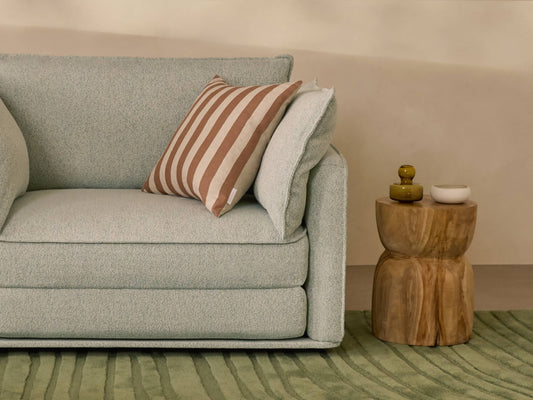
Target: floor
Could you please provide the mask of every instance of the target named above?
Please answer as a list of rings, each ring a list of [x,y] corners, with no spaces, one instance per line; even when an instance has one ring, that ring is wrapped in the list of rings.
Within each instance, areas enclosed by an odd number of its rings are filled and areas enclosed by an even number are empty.
[[[533,265],[509,265],[503,266],[486,265],[482,266],[473,266],[475,287],[474,302],[476,310],[494,310],[533,309]],[[346,280],[346,310],[371,310],[372,284],[373,280],[374,266],[348,266]]]

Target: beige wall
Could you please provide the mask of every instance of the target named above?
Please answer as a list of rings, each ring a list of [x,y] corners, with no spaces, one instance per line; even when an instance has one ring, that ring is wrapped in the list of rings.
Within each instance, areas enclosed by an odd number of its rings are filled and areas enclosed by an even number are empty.
[[[373,203],[375,198],[386,195],[389,184],[396,179],[396,168],[407,161],[417,166],[417,178],[428,190],[431,183],[465,183],[471,185],[474,199],[480,203],[477,233],[469,253],[472,262],[478,264],[533,264],[533,256],[527,251],[533,243],[533,208],[527,205],[533,196],[533,161],[530,155],[533,147],[533,53],[529,50],[533,31],[533,2],[483,1],[386,1],[380,0],[366,1],[281,1],[261,2],[228,0],[220,1],[181,1],[103,0],[11,1],[0,0],[0,52],[95,55],[186,56],[231,56],[292,54],[296,57],[293,77],[307,80],[317,76],[322,86],[335,86],[339,103],[339,120],[334,142],[347,158],[350,173],[349,184],[348,264],[374,264],[382,249],[375,228]]]
[[[502,68],[530,69],[533,65],[533,52],[529,51],[533,29],[533,3],[527,1],[435,0],[271,0],[264,2],[245,0],[89,0],[0,0],[0,25],[31,26],[70,30],[175,38],[225,44],[280,49],[296,49],[370,57],[381,57],[428,62],[439,62]]]

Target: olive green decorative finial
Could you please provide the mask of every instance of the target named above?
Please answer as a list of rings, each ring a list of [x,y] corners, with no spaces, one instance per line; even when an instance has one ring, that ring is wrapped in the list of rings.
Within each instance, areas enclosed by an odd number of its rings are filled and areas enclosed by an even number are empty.
[[[411,185],[413,184],[412,180],[414,177],[416,172],[414,167],[411,165],[401,165],[398,170],[398,174],[401,179],[401,184],[404,185]]]
[[[413,179],[415,175],[415,168],[411,165],[401,165],[398,170],[398,174],[401,180],[401,183],[391,184],[390,187],[390,198],[402,202],[409,202],[418,201],[423,198],[423,186],[419,184],[414,184]]]

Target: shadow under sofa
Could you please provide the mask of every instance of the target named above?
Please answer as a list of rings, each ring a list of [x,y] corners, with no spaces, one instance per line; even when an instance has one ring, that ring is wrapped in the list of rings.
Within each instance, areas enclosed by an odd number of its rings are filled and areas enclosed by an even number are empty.
[[[324,348],[338,346],[344,334],[344,295],[346,208],[346,165],[340,153],[331,146],[309,173],[302,225],[287,236],[280,235],[267,212],[250,193],[229,212],[217,219],[196,199],[142,193],[140,187],[166,143],[204,83],[215,74],[223,75],[231,84],[245,86],[289,81],[293,57],[216,59],[155,59],[128,57],[67,57],[20,55],[0,55],[0,97],[23,133],[29,164],[27,192],[20,193],[4,190],[0,206],[0,347],[155,347],[178,348]],[[15,176],[23,174],[16,156],[17,146],[4,139],[0,131],[0,147],[9,154],[0,163],[0,184],[8,188]]]

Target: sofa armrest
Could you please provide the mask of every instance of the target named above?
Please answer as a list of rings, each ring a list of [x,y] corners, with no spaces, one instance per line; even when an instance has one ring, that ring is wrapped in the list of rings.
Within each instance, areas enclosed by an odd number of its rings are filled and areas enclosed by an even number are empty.
[[[332,145],[316,167],[311,170],[308,185],[306,210],[304,220],[308,231],[309,243],[309,268],[306,289],[308,296],[308,318],[307,333],[310,338],[318,341],[341,342],[344,333],[346,235],[347,175],[347,169],[345,159]]]
[[[0,232],[4,224],[13,202],[15,198],[25,193],[29,180],[29,159],[25,140],[16,122],[0,98]]]

